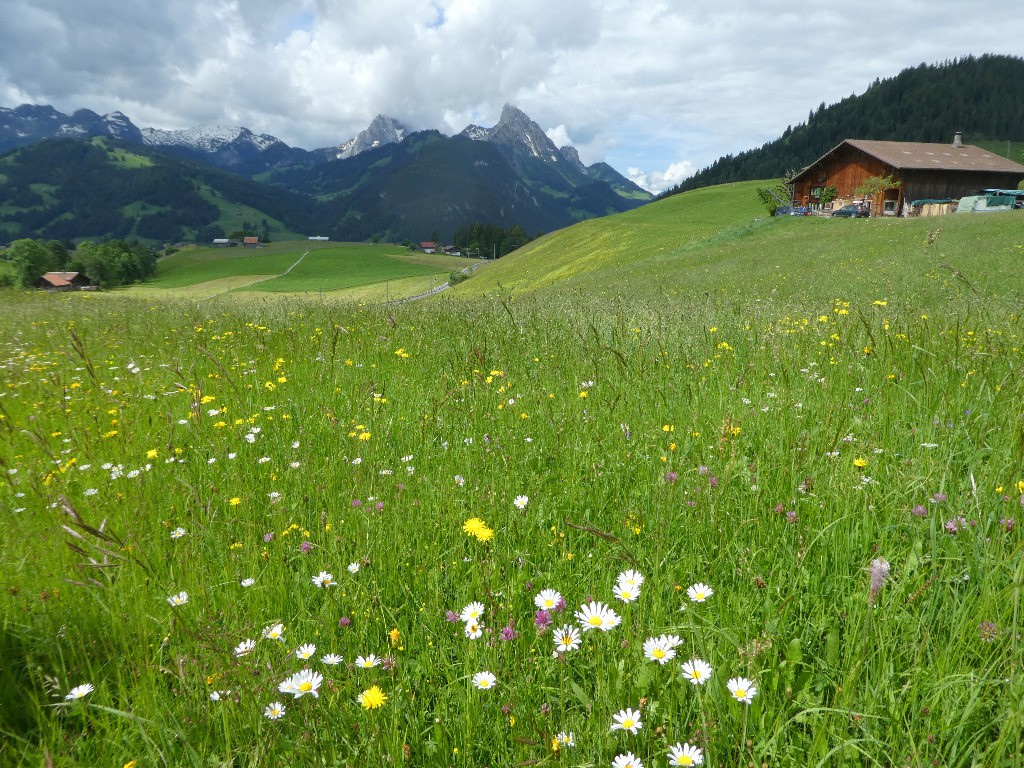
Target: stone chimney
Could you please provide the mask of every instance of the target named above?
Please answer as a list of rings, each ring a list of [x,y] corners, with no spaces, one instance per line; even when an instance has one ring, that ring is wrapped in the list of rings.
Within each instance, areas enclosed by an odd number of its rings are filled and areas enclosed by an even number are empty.
[[[952,145],[955,148],[959,148],[963,147],[962,132],[959,131],[955,133]]]

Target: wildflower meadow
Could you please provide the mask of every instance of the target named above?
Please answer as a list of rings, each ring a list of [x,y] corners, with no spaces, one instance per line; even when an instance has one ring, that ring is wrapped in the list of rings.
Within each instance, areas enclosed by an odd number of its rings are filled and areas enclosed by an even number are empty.
[[[1010,766],[1024,764],[1022,641],[1024,454],[1021,317],[1014,302],[955,297],[926,311],[879,296],[839,296],[828,302],[626,301],[613,306],[505,296],[382,307],[297,299],[154,300],[113,294],[9,295],[2,296],[0,414],[3,595],[0,640],[0,764],[14,766],[720,766]]]

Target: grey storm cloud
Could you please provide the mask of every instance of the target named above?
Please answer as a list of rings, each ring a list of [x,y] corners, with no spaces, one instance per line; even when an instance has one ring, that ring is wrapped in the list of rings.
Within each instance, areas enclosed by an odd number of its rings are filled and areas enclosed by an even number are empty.
[[[413,127],[458,131],[471,122],[492,125],[505,102],[516,104],[555,136],[574,142],[586,163],[604,159],[654,189],[663,188],[726,153],[741,151],[775,137],[822,102],[832,103],[908,66],[971,54],[1019,52],[1024,35],[1024,15],[969,12],[960,0],[911,0],[833,4],[720,3],[709,0],[564,0],[211,0],[199,3],[176,0],[7,0],[0,29],[0,104],[49,103],[65,112],[84,107],[101,112],[122,110],[139,125],[170,128],[216,123],[246,126],[304,148],[337,144],[358,132],[378,113],[390,114]]]

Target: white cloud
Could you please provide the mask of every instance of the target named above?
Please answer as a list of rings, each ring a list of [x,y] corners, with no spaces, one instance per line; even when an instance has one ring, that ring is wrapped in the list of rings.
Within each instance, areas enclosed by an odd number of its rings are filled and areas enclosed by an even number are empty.
[[[0,98],[48,103],[67,113],[83,107],[103,112],[121,109],[138,124],[175,129],[203,123],[235,123],[307,148],[336,144],[354,135],[382,112],[415,127],[458,132],[470,122],[493,126],[504,102],[515,104],[558,137],[572,137],[585,163],[606,160],[617,166],[667,170],[638,172],[652,189],[679,174],[679,156],[701,168],[720,156],[757,146],[804,119],[821,102],[832,103],[906,67],[972,53],[1019,51],[1024,34],[1024,14],[1004,14],[997,25],[982,14],[964,14],[962,0],[908,0],[887,6],[884,25],[862,5],[778,6],[746,3],[742,14],[733,6],[707,0],[678,3],[661,0],[578,0],[572,3],[529,0],[348,0],[342,4],[317,0],[137,0],[6,0],[0,39]]]
[[[547,129],[545,133],[557,147],[562,147],[573,144],[568,132],[564,124],[561,124],[555,127]]]
[[[629,167],[626,174],[629,179],[639,186],[655,194],[662,192],[678,184],[695,173],[697,169],[691,161],[680,161],[669,165],[665,171],[654,171],[646,172],[637,167]]]

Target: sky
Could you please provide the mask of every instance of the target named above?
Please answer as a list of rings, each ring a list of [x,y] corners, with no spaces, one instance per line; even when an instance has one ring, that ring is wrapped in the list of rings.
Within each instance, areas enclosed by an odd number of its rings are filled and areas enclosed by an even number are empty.
[[[603,160],[650,191],[659,192],[726,154],[757,147],[806,119],[812,109],[864,91],[874,79],[895,76],[904,68],[980,53],[1024,55],[1024,13],[979,12],[963,0],[903,0],[817,3],[693,0],[177,0],[5,0],[0,35],[0,105],[49,104],[66,113],[85,108],[101,113],[123,111],[137,126],[176,129],[205,125],[243,126],[307,149],[341,144],[367,126],[376,114],[387,114],[410,127],[457,133],[471,123],[493,126],[506,102],[521,108],[561,146],[571,142],[587,165]]]

